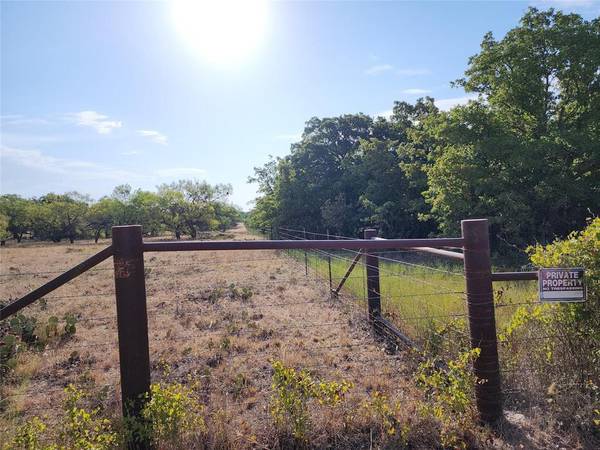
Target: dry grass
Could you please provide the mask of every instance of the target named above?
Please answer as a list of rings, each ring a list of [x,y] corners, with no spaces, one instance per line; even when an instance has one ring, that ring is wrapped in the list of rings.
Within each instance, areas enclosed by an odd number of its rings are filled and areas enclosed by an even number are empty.
[[[377,447],[377,426],[373,419],[362,413],[364,401],[377,390],[401,405],[401,421],[410,427],[408,439],[412,447],[429,448],[438,445],[439,429],[432,420],[418,414],[422,397],[413,380],[414,359],[410,352],[391,354],[370,333],[363,304],[352,297],[342,295],[334,301],[329,298],[327,286],[313,271],[306,277],[303,263],[276,251],[209,252],[150,253],[145,256],[152,378],[185,382],[191,377],[200,381],[201,402],[205,405],[209,439],[201,445],[213,448],[285,448],[289,445],[275,429],[269,412],[272,372],[270,361],[279,359],[289,366],[309,369],[316,378],[352,381],[354,386],[341,408],[325,409],[312,405],[310,439],[312,447],[357,448]],[[32,416],[45,416],[48,423],[57,423],[65,385],[76,383],[92,393],[93,405],[101,407],[105,415],[118,417],[120,413],[119,368],[112,260],[108,260],[49,295],[43,303],[39,302],[23,311],[44,320],[53,315],[61,318],[68,313],[78,317],[77,330],[72,338],[52,343],[42,353],[29,351],[20,354],[17,368],[3,384],[1,396],[7,399],[6,408],[0,415],[0,430],[11,430]],[[15,299],[104,247],[108,242],[96,244],[38,244],[0,249],[1,264],[0,275],[0,299]],[[544,448],[545,439],[537,440],[535,431],[524,433],[520,424],[507,422],[503,434],[508,441],[495,435],[492,440],[479,429],[465,430],[473,447],[512,448],[522,443],[526,448]],[[242,226],[222,238],[253,239]],[[391,441],[389,449],[399,444]]]
[[[190,252],[149,254],[145,255],[152,374],[154,381],[163,377],[162,364],[170,366],[170,379],[184,380],[190,375],[201,379],[207,414],[215,418],[212,427],[226,427],[219,433],[235,441],[235,448],[257,441],[272,440],[268,403],[271,395],[271,360],[278,359],[291,366],[310,369],[316,377],[351,380],[355,385],[348,402],[356,407],[372,389],[377,389],[393,396],[397,392],[416,398],[418,394],[402,362],[403,357],[386,354],[384,344],[372,340],[361,310],[347,297],[331,302],[321,281],[304,274],[304,267],[277,251]],[[51,344],[43,353],[26,352],[20,355],[18,367],[3,392],[10,402],[0,421],[0,428],[11,427],[34,415],[46,415],[51,423],[61,412],[62,388],[69,383],[81,384],[91,391],[109,414],[119,415],[119,373],[112,260],[108,260],[49,295],[44,303],[36,303],[22,312],[44,319],[52,315],[61,318],[68,313],[78,317],[77,331],[71,339]],[[30,272],[61,272],[107,245],[103,242],[97,245],[34,245],[2,249],[1,273],[13,275],[0,277],[1,299],[17,298],[57,275],[53,273],[26,274]],[[235,239],[252,239],[241,226],[232,232]]]

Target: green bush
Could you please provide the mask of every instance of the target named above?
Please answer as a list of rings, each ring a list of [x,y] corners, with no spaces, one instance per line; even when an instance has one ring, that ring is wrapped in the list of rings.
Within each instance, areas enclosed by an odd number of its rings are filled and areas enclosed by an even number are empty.
[[[380,428],[380,435],[390,437],[397,436],[396,444],[403,447],[408,446],[407,437],[410,429],[407,423],[403,423],[399,418],[402,408],[400,402],[391,402],[387,396],[378,391],[375,391],[370,394],[369,399],[363,403],[364,410],[370,417]]]
[[[119,442],[118,435],[113,429],[109,420],[101,417],[99,409],[87,410],[81,404],[87,394],[82,390],[71,384],[64,390],[67,397],[63,405],[64,411],[63,419],[58,426],[50,428],[38,417],[31,418],[16,430],[11,440],[2,448],[6,450],[105,450],[117,448]]]
[[[207,433],[203,414],[204,408],[196,397],[193,387],[189,387],[179,383],[153,383],[151,387],[150,395],[142,411],[142,420],[126,423],[127,435],[137,441],[152,441],[157,448],[168,446],[175,447],[187,444],[192,440]]]
[[[65,414],[62,429],[59,434],[59,438],[62,448],[89,450],[100,450],[113,448],[117,446],[118,442],[118,435],[113,430],[109,420],[105,418],[100,417],[98,408],[89,411],[81,406],[81,400],[87,396],[85,392],[70,384],[65,390],[67,397],[64,406]]]
[[[17,429],[11,441],[3,446],[4,450],[49,450],[53,447],[44,447],[41,441],[43,434],[47,428],[46,424],[36,416],[30,419]]]
[[[587,289],[587,301],[583,303],[536,303],[518,308],[499,336],[499,341],[504,350],[501,362],[508,371],[504,381],[509,387],[522,391],[522,400],[534,406],[543,407],[545,411],[544,420],[548,422],[553,420],[560,426],[572,425],[581,430],[598,433],[597,427],[593,425],[594,410],[600,402],[600,218],[594,218],[583,231],[571,233],[567,238],[544,246],[538,245],[528,249],[532,263],[538,267],[583,267],[585,271],[584,281]]]
[[[475,423],[476,413],[473,400],[475,384],[485,380],[478,380],[472,371],[472,362],[480,355],[480,349],[476,348],[460,353],[456,359],[448,362],[448,369],[437,368],[434,361],[430,359],[420,364],[416,377],[417,384],[424,392],[428,401],[423,406],[423,412],[436,418],[441,423],[441,442],[444,447],[455,448],[466,448],[467,445],[463,437],[464,430],[472,429]]]
[[[293,368],[287,367],[280,361],[272,362],[273,372],[272,386],[275,392],[272,397],[271,406],[271,413],[277,426],[285,432],[290,432],[295,439],[302,441],[306,439],[309,423],[308,402],[312,399],[324,406],[335,406],[343,400],[345,394],[353,387],[352,383],[344,380],[340,382],[332,381],[326,382],[313,379],[310,373],[306,370],[297,371]]]

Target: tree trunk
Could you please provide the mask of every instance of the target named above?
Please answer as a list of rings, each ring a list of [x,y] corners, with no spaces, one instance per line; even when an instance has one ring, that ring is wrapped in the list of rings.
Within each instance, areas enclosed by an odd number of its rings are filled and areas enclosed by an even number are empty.
[[[177,240],[180,240],[181,238],[181,234],[180,230],[175,230],[175,235]]]

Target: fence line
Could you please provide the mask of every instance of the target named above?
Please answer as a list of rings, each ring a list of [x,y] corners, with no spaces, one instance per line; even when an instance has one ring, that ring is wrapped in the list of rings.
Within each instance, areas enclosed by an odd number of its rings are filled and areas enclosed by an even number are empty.
[[[330,299],[314,301],[278,301],[256,304],[250,300],[239,303],[259,310],[266,308],[287,308],[297,305],[333,305],[341,303],[335,299],[344,282],[355,283],[354,292],[358,292],[357,279],[361,279],[365,302],[369,306],[365,316],[376,336],[399,348],[414,349],[419,345],[386,317],[388,305],[395,302],[401,307],[411,301],[422,301],[427,313],[408,314],[402,309],[397,319],[409,329],[418,329],[420,321],[468,319],[469,333],[451,329],[453,334],[481,348],[481,356],[475,363],[476,375],[486,374],[488,382],[476,387],[478,409],[482,420],[492,422],[501,414],[498,356],[492,284],[492,278],[525,279],[530,275],[491,274],[486,220],[463,221],[463,233],[461,238],[409,239],[379,240],[375,231],[367,231],[364,239],[283,227],[276,231],[285,240],[228,241],[143,241],[140,226],[114,227],[112,245],[32,292],[2,308],[0,318],[4,319],[37,300],[78,299],[114,295],[110,292],[44,297],[48,293],[87,271],[114,271],[117,315],[80,319],[81,323],[116,322],[119,339],[115,342],[96,342],[88,346],[118,345],[121,363],[121,389],[125,416],[137,415],[141,409],[140,395],[148,391],[150,378],[149,341],[180,341],[210,337],[224,328],[170,334],[163,337],[148,332],[148,319],[156,320],[161,316],[185,314],[194,310],[195,300],[189,297],[194,294],[175,295],[174,310],[167,311],[148,303],[147,295],[152,295],[155,283],[150,274],[181,272],[181,268],[195,269],[197,275],[218,272],[220,266],[230,265],[239,267],[244,263],[255,263],[259,261],[280,261],[279,257],[236,259],[213,258],[211,262],[216,268],[207,268],[194,261],[162,265],[152,256],[144,266],[144,252],[185,251],[271,250],[282,251],[299,260],[303,250],[306,281],[310,280],[309,268],[313,269],[314,280],[329,282]],[[437,256],[465,260],[463,273],[394,258],[394,253],[419,253],[432,248],[441,249],[432,253]],[[454,277],[465,276],[467,288],[460,290],[443,282],[422,279],[412,274],[391,270],[396,264],[411,269],[420,269]],[[381,281],[387,278],[409,280],[421,286],[424,292],[397,294],[381,288]],[[292,330],[333,326],[336,322],[312,323],[305,321],[296,326],[266,327],[267,332],[284,334]],[[453,311],[446,314],[432,313],[430,308],[437,303],[444,304],[455,297],[462,302],[463,312]],[[270,282],[244,282],[236,287],[254,288],[301,281],[300,277],[277,278]],[[310,352],[338,348],[360,348],[364,342],[305,346],[300,349]],[[1,273],[2,282],[14,277],[46,275],[59,272],[36,272]],[[445,342],[448,331],[432,329],[427,332]],[[336,273],[341,264],[354,264],[345,276],[337,277]],[[235,336],[253,335],[256,331],[245,328],[229,333]],[[94,267],[112,255],[114,267]],[[237,358],[255,353],[244,351],[223,357]],[[334,297],[333,281],[343,280]],[[445,248],[462,248],[464,253],[450,252]],[[228,289],[217,281],[212,289]],[[68,348],[87,348],[86,343]],[[274,352],[273,347],[260,353]],[[383,361],[381,356],[371,362]],[[195,357],[209,356],[204,352]],[[124,406],[132,401],[133,407]],[[336,265],[333,271],[332,260]]]

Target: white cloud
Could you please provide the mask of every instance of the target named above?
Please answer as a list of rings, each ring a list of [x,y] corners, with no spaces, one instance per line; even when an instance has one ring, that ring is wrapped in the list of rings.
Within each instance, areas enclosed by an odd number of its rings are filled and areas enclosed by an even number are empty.
[[[205,176],[207,172],[203,169],[190,167],[178,167],[174,168],[170,168],[160,169],[155,172],[159,177],[171,178],[182,177],[180,178],[190,177],[194,177]]]
[[[121,153],[122,155],[127,156],[137,155],[142,154],[142,152],[138,150],[129,150]]]
[[[166,145],[168,144],[168,140],[167,136],[157,131],[153,130],[137,130],[137,133],[141,136],[149,138],[150,140],[154,142],[162,145]]]
[[[12,147],[1,146],[0,149],[0,159],[11,162],[20,166],[35,170],[62,175],[75,176],[87,179],[106,179],[122,181],[123,179],[140,178],[138,174],[127,171],[104,166],[88,161],[60,158],[45,154],[38,150],[21,149]]]
[[[446,111],[456,106],[462,105],[466,105],[470,100],[475,100],[479,97],[475,94],[470,94],[465,96],[452,98],[440,99],[434,101],[435,105],[441,110]]]
[[[51,156],[35,149],[23,149],[4,146],[0,146],[0,159],[4,170],[9,170],[7,162],[30,170],[44,172],[72,183],[76,180],[96,180],[108,180],[116,183],[131,182],[146,183],[155,183],[161,178],[175,179],[180,178],[194,178],[206,176],[207,171],[199,168],[185,167],[165,168],[143,173],[113,168],[92,162]]]
[[[401,69],[397,69],[395,72],[396,74],[406,76],[431,75],[431,71],[429,69],[417,68],[403,68]]]
[[[432,91],[427,89],[413,88],[408,88],[410,89],[405,89],[401,91],[401,93],[411,95],[419,95],[431,93]]]
[[[377,65],[374,65],[365,70],[366,75],[376,75],[385,72],[393,70],[393,66],[389,64],[381,64]]]
[[[35,147],[51,143],[65,142],[69,140],[69,136],[61,134],[32,134],[20,133],[6,132],[2,129],[2,144],[13,147]]]
[[[95,111],[80,111],[82,112],[72,113],[67,115],[68,119],[81,126],[85,126],[93,128],[98,134],[107,134],[111,133],[113,129],[120,128],[122,127],[122,121],[107,120],[108,116],[99,113]]]

